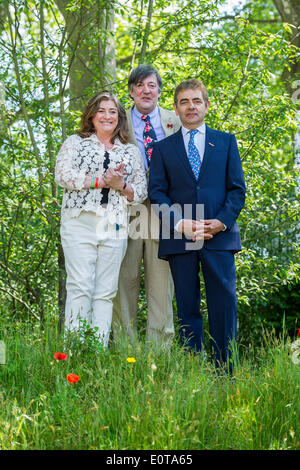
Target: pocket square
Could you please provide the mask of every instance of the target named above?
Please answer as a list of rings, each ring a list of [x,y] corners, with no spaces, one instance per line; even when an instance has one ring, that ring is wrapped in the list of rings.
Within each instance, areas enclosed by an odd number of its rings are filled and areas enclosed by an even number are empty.
[[[212,143],[208,142],[209,145],[213,147],[216,146]]]

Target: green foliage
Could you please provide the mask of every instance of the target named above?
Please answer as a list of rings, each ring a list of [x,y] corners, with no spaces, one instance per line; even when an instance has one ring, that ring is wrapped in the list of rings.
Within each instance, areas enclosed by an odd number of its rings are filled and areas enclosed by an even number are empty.
[[[262,288],[262,295],[256,297],[251,304],[251,315],[249,315],[249,307],[241,302],[240,309],[240,321],[243,338],[247,345],[250,340],[255,341],[259,338],[259,332],[263,326],[265,328],[274,329],[278,335],[284,326],[292,338],[295,334],[299,325],[300,298],[299,279],[298,275],[293,282],[288,283],[282,282],[276,287],[269,291],[267,296]]]
[[[5,450],[94,450],[148,449],[154,450],[299,450],[300,443],[299,426],[299,365],[293,363],[291,356],[291,344],[268,335],[261,350],[252,350],[237,363],[234,380],[216,373],[207,359],[187,354],[174,345],[162,354],[160,350],[144,343],[120,343],[109,350],[100,352],[76,345],[70,350],[63,345],[62,339],[49,327],[42,336],[36,327],[23,327],[17,322],[13,328],[2,321],[1,325],[7,350],[6,365],[0,366],[0,390],[1,402],[6,405],[0,408],[0,449]],[[79,375],[80,381],[70,385],[65,378],[69,372]],[[63,361],[56,361],[53,356],[56,351],[67,353],[69,357]],[[134,357],[137,362],[127,363],[127,357]]]
[[[78,127],[80,112],[74,104],[77,98],[83,100],[103,86],[103,67],[107,66],[107,77],[111,72],[108,63],[112,56],[103,54],[86,64],[84,54],[102,51],[109,38],[115,40],[115,80],[111,85],[126,107],[131,104],[126,85],[131,68],[141,62],[150,62],[160,70],[164,84],[160,104],[171,109],[174,86],[186,77],[200,77],[207,86],[211,102],[207,125],[236,134],[242,158],[247,188],[246,205],[239,218],[243,250],[237,257],[237,267],[241,338],[246,338],[250,331],[259,339],[260,325],[279,328],[284,314],[288,330],[292,334],[296,325],[297,307],[290,307],[290,290],[298,284],[299,252],[296,247],[298,203],[295,191],[296,177],[292,141],[296,127],[294,122],[295,106],[286,91],[281,75],[287,61],[291,61],[297,52],[289,43],[289,33],[280,20],[270,1],[246,2],[232,17],[224,15],[223,3],[204,0],[178,2],[169,0],[159,2],[152,13],[149,35],[145,33],[149,3],[137,0],[115,3],[115,31],[111,31],[102,21],[97,23],[105,4],[99,3],[99,10],[92,7],[90,2],[69,2],[69,21],[63,16],[54,0],[41,1],[38,9],[33,2],[16,0],[1,19],[5,27],[0,36],[0,81],[5,89],[4,113],[5,125],[0,134],[1,228],[0,251],[0,295],[2,303],[12,316],[32,317],[43,321],[49,315],[58,315],[58,301],[62,309],[64,272],[59,239],[59,214],[62,191],[57,188],[53,180],[55,157],[63,140]],[[83,14],[88,14],[89,22],[83,24],[77,46],[74,41],[76,26]],[[142,313],[139,324],[141,331],[146,313],[143,287],[139,307]],[[71,67],[76,61],[76,71]]]

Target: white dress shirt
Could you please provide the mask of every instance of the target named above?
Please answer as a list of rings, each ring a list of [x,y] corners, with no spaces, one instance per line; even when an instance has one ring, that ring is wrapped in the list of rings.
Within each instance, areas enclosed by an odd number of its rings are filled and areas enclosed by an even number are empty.
[[[200,156],[201,162],[202,164],[205,149],[206,127],[205,123],[203,122],[198,128],[197,127],[198,131],[195,135],[194,138],[194,142]],[[188,155],[188,146],[190,139],[190,129],[188,129],[182,126],[182,133],[185,147],[187,155]],[[177,232],[179,227],[179,226],[183,219],[180,219],[174,227]],[[224,226],[225,227],[221,230],[224,232],[227,228],[225,224],[223,224]]]
[[[204,154],[205,147],[206,127],[205,123],[203,121],[202,125],[197,128],[198,132],[195,134],[194,138],[194,142],[197,149],[199,153],[201,161],[202,162]],[[182,126],[182,133],[185,147],[187,155],[188,155],[188,146],[190,139],[190,130]]]

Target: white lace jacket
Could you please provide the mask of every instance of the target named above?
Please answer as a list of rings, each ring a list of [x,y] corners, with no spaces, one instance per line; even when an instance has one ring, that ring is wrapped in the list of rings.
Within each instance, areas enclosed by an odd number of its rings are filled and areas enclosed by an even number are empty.
[[[65,140],[57,156],[55,172],[55,182],[65,188],[63,196],[61,215],[63,219],[78,216],[82,210],[95,212],[100,215],[108,214],[109,223],[128,226],[128,205],[143,202],[147,197],[147,185],[145,172],[141,154],[137,147],[132,144],[122,144],[117,138],[112,149],[108,151],[110,160],[109,167],[115,167],[122,163],[126,164],[124,170],[128,174],[124,176],[125,181],[130,184],[134,192],[134,199],[131,204],[118,190],[109,189],[107,206],[101,205],[102,194],[100,189],[84,189],[83,187],[86,176],[101,176],[105,171],[103,167],[105,148],[95,134],[87,138],[82,138],[77,135],[72,135]]]

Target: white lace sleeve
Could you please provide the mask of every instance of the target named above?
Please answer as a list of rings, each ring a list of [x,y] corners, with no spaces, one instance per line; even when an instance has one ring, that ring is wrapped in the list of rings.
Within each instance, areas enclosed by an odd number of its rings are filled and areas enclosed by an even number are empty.
[[[132,164],[133,171],[130,179],[128,179],[128,182],[131,186],[134,192],[134,198],[131,204],[134,203],[142,203],[146,199],[148,195],[147,188],[147,181],[142,156],[139,150],[135,145],[130,144],[128,149],[130,153]]]
[[[81,140],[80,136],[76,135],[70,135],[64,142],[57,156],[56,162],[55,173],[55,182],[59,185],[69,190],[81,190],[83,187],[86,174],[85,170],[79,170],[74,168],[73,161],[78,152],[79,146]]]

